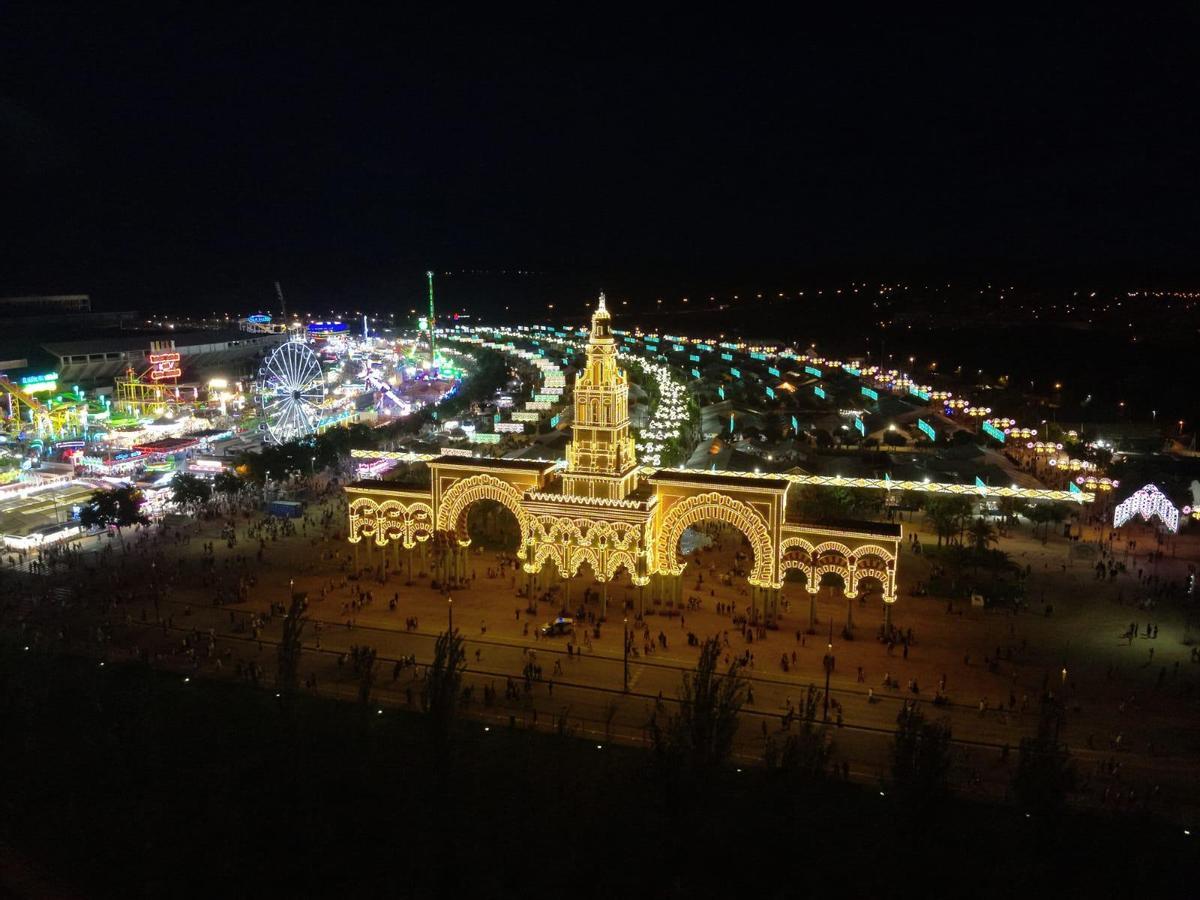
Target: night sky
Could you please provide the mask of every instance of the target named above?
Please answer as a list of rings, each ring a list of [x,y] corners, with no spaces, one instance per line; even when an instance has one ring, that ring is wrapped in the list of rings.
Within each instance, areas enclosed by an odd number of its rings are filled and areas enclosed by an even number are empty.
[[[276,277],[298,302],[381,306],[419,291],[424,270],[529,270],[546,274],[567,294],[590,295],[599,284],[634,295],[737,286],[797,286],[822,278],[899,278],[917,274],[1191,286],[1200,270],[1196,16],[1084,13],[1017,16],[990,5],[961,19],[918,19],[909,5],[881,19],[860,8],[779,22],[676,16],[608,9],[593,19],[522,17],[476,19],[465,13],[368,18],[327,5],[296,9],[248,3],[235,14],[196,19],[195,4],[93,5],[90,11],[9,2],[0,15],[0,128],[4,221],[0,293],[90,291],[100,306],[171,310],[268,305]]]

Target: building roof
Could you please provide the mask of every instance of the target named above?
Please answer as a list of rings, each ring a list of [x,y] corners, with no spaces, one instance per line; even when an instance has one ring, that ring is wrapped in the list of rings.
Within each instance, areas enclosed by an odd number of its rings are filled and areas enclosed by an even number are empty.
[[[183,332],[126,332],[68,341],[46,342],[41,345],[46,351],[59,357],[108,352],[120,352],[134,350],[149,350],[153,341],[174,341],[177,348],[211,344],[255,341],[272,335],[254,334],[230,329],[222,330]]]
[[[717,486],[749,488],[786,491],[790,483],[787,479],[768,476],[761,477],[719,474],[703,470],[694,470],[662,469],[649,476],[649,480],[653,482],[676,483],[693,483],[700,482]]]
[[[881,522],[845,519],[847,520],[825,520],[818,523],[802,523],[787,521],[786,525],[813,529],[823,531],[838,531],[882,536],[897,540],[902,537],[902,528],[901,524]]]
[[[557,465],[556,461],[477,457],[467,457],[452,455],[444,455],[430,461],[429,465],[455,465],[476,468],[500,470],[518,470],[536,472],[545,472]]]

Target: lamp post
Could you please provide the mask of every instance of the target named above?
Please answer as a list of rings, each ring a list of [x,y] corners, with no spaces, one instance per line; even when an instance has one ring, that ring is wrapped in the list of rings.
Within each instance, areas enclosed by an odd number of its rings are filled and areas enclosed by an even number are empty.
[[[629,642],[628,619],[627,614],[624,618],[624,636],[623,669],[623,691],[628,694],[629,688],[629,669],[628,664]]]
[[[830,678],[834,665],[834,660],[832,639],[833,633],[833,622],[831,616],[830,623],[829,639],[826,653],[823,660],[825,675],[824,707],[823,718],[827,722],[829,718],[829,702]]]
[[[447,594],[448,612],[448,630],[449,634],[453,635],[453,601],[451,595]]]
[[[315,464],[316,456],[311,457],[310,474],[315,478]]]

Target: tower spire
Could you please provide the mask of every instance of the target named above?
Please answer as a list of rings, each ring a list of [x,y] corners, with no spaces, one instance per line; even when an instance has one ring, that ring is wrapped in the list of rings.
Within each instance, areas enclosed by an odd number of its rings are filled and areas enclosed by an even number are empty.
[[[607,312],[606,307],[606,298],[604,292],[600,292],[599,297],[597,312]]]
[[[430,269],[427,273],[429,301],[429,313],[428,318],[429,336],[430,364],[431,368],[436,365],[435,348],[435,338],[434,334],[435,324],[434,290],[433,285],[434,272]]]

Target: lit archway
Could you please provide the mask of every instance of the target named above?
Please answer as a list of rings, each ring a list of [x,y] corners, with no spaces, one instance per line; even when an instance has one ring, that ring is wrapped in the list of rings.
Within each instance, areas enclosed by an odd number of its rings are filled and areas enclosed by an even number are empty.
[[[525,558],[525,545],[530,533],[529,516],[521,507],[522,496],[516,489],[506,482],[485,473],[458,480],[441,496],[437,512],[437,530],[454,530],[460,544],[467,547],[470,543],[470,537],[466,527],[466,513],[471,505],[481,500],[494,500],[508,509],[515,517],[520,528],[521,540],[517,553],[518,557]]]
[[[703,521],[719,521],[733,526],[749,540],[754,558],[754,566],[748,579],[751,584],[763,587],[777,587],[773,576],[774,550],[767,524],[761,515],[747,504],[722,494],[712,492],[691,497],[677,503],[668,510],[660,527],[656,552],[658,571],[676,576],[683,572],[684,566],[679,557],[680,540],[686,528]]]

